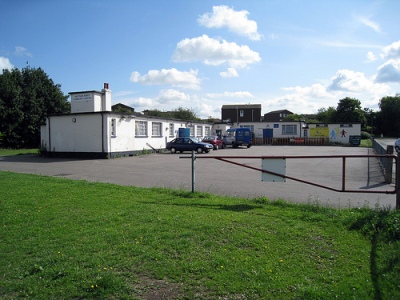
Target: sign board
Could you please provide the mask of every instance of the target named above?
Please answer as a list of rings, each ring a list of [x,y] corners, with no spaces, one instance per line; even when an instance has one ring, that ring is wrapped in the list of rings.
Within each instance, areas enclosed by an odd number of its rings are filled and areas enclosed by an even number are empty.
[[[93,93],[85,93],[83,94],[72,94],[71,97],[71,101],[92,101],[93,99]]]
[[[262,159],[262,169],[268,171],[283,175],[286,175],[286,159],[282,158],[270,158],[266,159]],[[283,177],[272,174],[262,172],[262,176],[261,181],[274,182],[284,182],[287,180]]]
[[[349,141],[350,145],[355,146],[359,146],[361,141],[361,136],[359,135],[350,135],[349,137]]]

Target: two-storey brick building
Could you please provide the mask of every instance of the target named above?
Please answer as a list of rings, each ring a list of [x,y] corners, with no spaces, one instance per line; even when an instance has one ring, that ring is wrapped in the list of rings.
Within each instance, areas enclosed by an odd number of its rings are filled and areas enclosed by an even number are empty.
[[[257,122],[261,121],[261,104],[237,104],[233,105],[223,105],[221,109],[221,116],[223,121],[235,123],[246,122]]]

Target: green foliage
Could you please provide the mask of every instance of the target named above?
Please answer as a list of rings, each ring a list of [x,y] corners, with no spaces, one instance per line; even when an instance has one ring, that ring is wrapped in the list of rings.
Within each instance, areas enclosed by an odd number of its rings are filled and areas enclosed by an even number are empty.
[[[383,97],[380,101],[379,105],[380,111],[377,116],[377,122],[379,126],[381,132],[385,135],[399,136],[400,134],[400,94],[396,94],[396,96],[391,96]]]
[[[371,134],[369,134],[369,133],[365,131],[361,131],[361,139],[370,139],[371,138]]]
[[[175,119],[187,121],[198,120],[200,120],[197,116],[193,109],[186,109],[182,107],[180,107],[172,111],[170,111],[164,112],[157,109],[155,110],[147,110],[145,111],[145,115],[159,117]]]
[[[182,299],[399,299],[400,249],[398,242],[398,214],[389,211],[377,212],[366,209],[337,209],[308,204],[298,205],[282,201],[271,201],[263,197],[252,200],[217,196],[198,192],[194,193],[185,190],[149,189],[4,172],[0,172],[2,195],[0,200],[1,252],[0,299],[28,298],[33,299],[154,299],[159,298]],[[384,238],[376,237],[375,232],[385,234]]]
[[[365,114],[361,107],[361,103],[359,100],[352,98],[347,97],[345,98],[340,100],[338,104],[334,118],[335,122],[343,122],[347,123],[356,122],[365,123],[366,119]]]
[[[290,114],[286,116],[283,120],[284,121],[301,121],[305,119],[303,115],[295,114]]]
[[[0,77],[0,119],[2,120],[0,124],[0,131],[3,135],[3,147],[16,148],[30,148],[39,147],[40,143],[40,125],[44,123],[46,115],[62,113],[68,113],[70,110],[70,105],[67,99],[68,97],[63,95],[60,89],[60,85],[54,83],[42,69],[37,69],[28,67],[23,69],[4,70]]]
[[[336,109],[333,107],[330,107],[326,108],[321,108],[319,109],[317,114],[316,117],[321,123],[333,123],[335,118]]]

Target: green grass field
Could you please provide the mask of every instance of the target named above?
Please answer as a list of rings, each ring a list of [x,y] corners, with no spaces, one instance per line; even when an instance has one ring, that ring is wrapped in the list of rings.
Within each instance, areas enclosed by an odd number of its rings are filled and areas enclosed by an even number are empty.
[[[32,299],[400,299],[400,213],[385,209],[333,209],[312,204],[298,205],[261,198],[251,200],[216,196],[177,190],[139,188],[6,172],[0,172],[1,195],[0,200],[0,299]]]

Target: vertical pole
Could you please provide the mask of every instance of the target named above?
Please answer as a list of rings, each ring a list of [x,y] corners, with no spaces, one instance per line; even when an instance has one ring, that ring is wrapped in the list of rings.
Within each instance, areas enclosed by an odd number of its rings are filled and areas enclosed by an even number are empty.
[[[346,173],[346,157],[342,157],[342,191],[345,191],[345,187]]]
[[[397,153],[396,162],[396,173],[395,177],[396,183],[395,182],[396,192],[396,209],[399,210],[400,210],[400,171],[399,154],[400,152]]]
[[[196,151],[192,150],[192,193],[196,192],[195,191],[195,163],[196,159],[195,152]]]

